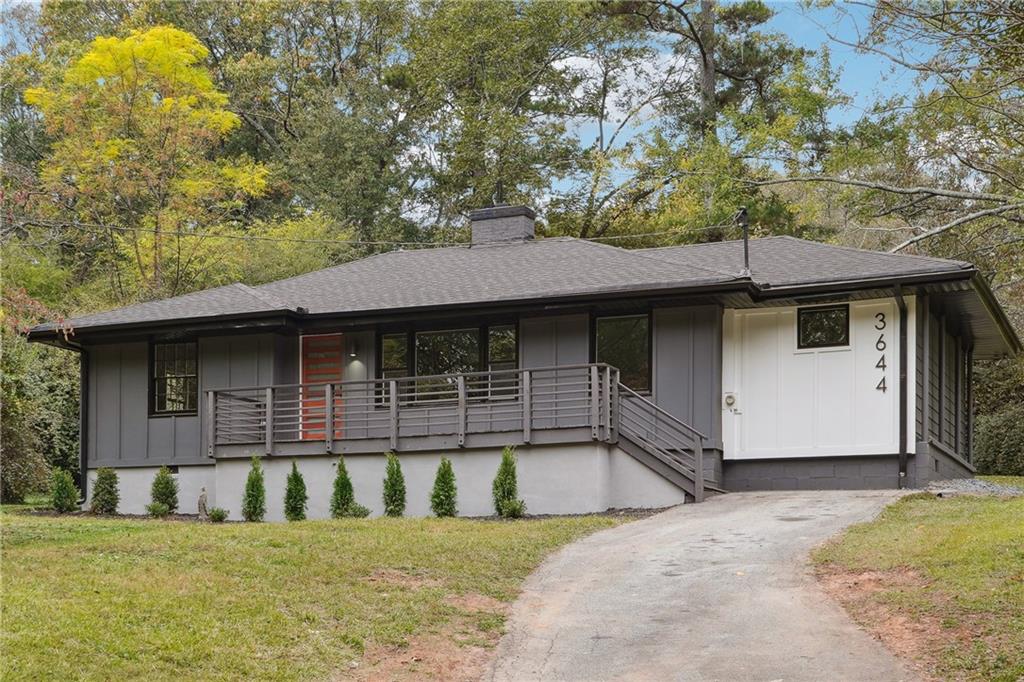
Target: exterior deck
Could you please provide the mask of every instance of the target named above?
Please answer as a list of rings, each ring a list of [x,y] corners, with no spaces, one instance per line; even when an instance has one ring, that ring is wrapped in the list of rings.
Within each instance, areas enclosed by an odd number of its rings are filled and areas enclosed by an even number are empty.
[[[595,363],[552,367],[311,384],[272,385],[210,390],[206,394],[207,456],[217,459],[247,457],[257,453],[288,456],[453,450],[525,444],[539,445],[596,441],[619,444],[621,448],[701,501],[704,491],[703,434],[619,383],[619,369],[603,364]]]

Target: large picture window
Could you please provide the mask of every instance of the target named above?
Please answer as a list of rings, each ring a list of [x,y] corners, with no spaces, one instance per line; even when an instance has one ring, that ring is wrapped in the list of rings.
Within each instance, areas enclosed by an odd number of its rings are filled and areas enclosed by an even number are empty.
[[[641,315],[597,318],[595,325],[595,362],[608,364],[620,370],[620,381],[634,391],[645,392],[651,390],[650,330],[649,315]]]
[[[409,351],[408,336],[405,332],[394,334],[385,334],[381,336],[381,377],[386,379],[410,376],[409,365]]]
[[[152,413],[157,414],[170,414],[193,413],[197,411],[198,395],[197,344],[192,341],[182,343],[160,343],[152,345]]]
[[[844,346],[849,345],[849,307],[845,305],[798,309],[798,348],[802,349]]]
[[[518,367],[518,347],[516,326],[509,324],[478,327],[389,333],[379,335],[380,365],[379,376],[384,379],[414,376],[428,376],[514,369]]]

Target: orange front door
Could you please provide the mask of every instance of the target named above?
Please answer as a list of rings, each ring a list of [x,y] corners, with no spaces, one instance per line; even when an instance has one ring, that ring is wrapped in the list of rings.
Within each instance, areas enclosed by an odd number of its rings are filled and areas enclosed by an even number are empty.
[[[327,335],[308,335],[300,337],[300,380],[303,385],[301,402],[302,424],[302,440],[323,440],[325,433],[325,420],[326,390],[324,383],[339,384],[343,377],[344,342],[342,333]],[[342,411],[341,386],[334,386],[333,419],[336,438],[341,438]]]

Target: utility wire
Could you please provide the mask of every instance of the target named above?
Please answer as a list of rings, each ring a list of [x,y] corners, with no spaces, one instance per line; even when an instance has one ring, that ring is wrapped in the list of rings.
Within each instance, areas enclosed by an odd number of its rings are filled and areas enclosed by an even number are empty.
[[[470,246],[469,242],[439,241],[412,241],[302,238],[298,237],[277,237],[262,235],[247,235],[206,233],[159,230],[151,228],[115,226],[77,222],[28,220],[16,222],[17,227],[35,226],[51,228],[72,228],[88,232],[101,234],[109,230],[125,233],[142,233],[159,234],[169,237],[175,237],[287,243],[298,243],[324,245],[445,247],[450,246]],[[651,232],[586,238],[580,240],[594,242],[624,240],[648,237],[711,231],[731,227],[731,222],[691,228],[681,228]]]

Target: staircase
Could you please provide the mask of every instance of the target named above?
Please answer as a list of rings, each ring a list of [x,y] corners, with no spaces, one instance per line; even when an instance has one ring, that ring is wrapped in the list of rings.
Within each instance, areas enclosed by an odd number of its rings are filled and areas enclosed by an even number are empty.
[[[696,503],[704,500],[706,489],[720,491],[717,487],[709,486],[705,481],[703,462],[703,443],[706,438],[701,432],[686,424],[645,397],[618,382],[617,420],[618,442],[619,447],[633,457],[686,492]]]

